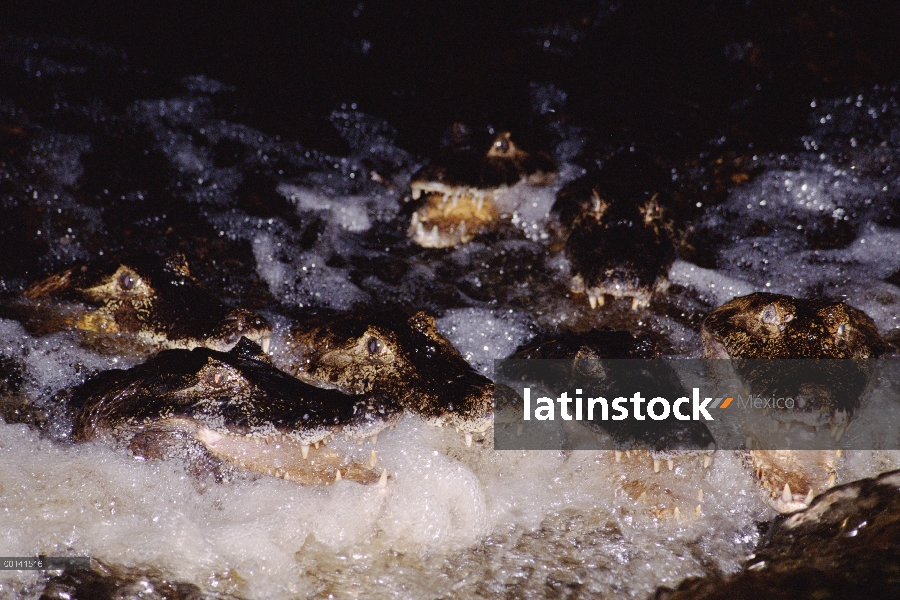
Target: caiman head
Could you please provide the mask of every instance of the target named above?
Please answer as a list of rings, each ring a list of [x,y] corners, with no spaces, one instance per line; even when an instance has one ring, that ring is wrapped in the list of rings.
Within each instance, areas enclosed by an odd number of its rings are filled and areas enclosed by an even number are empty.
[[[172,455],[171,448],[200,448],[220,459],[245,468],[306,483],[327,483],[345,478],[368,482],[379,480],[373,464],[362,466],[320,445],[339,433],[358,440],[375,435],[398,420],[401,410],[392,398],[374,393],[350,395],[331,389],[318,388],[300,381],[274,367],[258,345],[244,338],[228,353],[205,348],[165,350],[133,369],[104,371],[73,391],[67,404],[73,417],[73,438],[80,442],[104,437],[129,445],[136,454],[152,458]],[[191,442],[187,446],[170,443],[174,439]]]
[[[328,312],[315,315],[294,324],[288,342],[291,363],[288,369],[298,377],[318,385],[324,384],[352,393],[376,392],[392,395],[407,409],[434,425],[450,425],[466,433],[470,442],[471,434],[485,431],[492,423],[493,384],[490,380],[474,371],[461,355],[436,329],[434,319],[424,312],[408,315],[387,312],[377,313]]]
[[[106,334],[133,334],[141,341],[156,347],[188,349],[201,346],[224,351],[232,347],[243,337],[260,342],[267,351],[272,328],[265,319],[251,310],[227,307],[213,295],[201,287],[191,275],[186,261],[181,254],[162,259],[151,256],[129,256],[76,265],[35,283],[25,290],[24,296],[40,308],[39,314],[55,314],[60,318],[42,319],[41,324],[51,323],[50,329],[67,327],[87,332]]]
[[[448,142],[428,165],[413,175],[411,185],[412,200],[421,203],[413,213],[408,235],[418,245],[429,248],[446,248],[470,242],[477,235],[494,230],[499,223],[501,210],[497,203],[498,196],[520,182],[536,185],[548,185],[555,177],[558,167],[547,153],[527,151],[514,142],[509,131],[483,141],[462,125],[456,124],[452,129]]]
[[[565,239],[565,253],[573,270],[572,292],[586,295],[592,308],[604,305],[606,297],[631,298],[633,310],[648,306],[655,290],[665,285],[665,277],[676,256],[677,229],[670,181],[665,172],[649,158],[637,153],[623,152],[606,160],[601,168],[573,181],[561,189],[552,210],[557,217]]]

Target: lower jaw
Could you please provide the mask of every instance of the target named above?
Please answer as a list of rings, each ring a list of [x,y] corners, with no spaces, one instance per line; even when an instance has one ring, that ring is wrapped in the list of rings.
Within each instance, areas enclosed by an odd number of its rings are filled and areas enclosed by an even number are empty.
[[[278,477],[304,485],[328,485],[345,479],[365,484],[378,484],[382,478],[377,466],[377,457],[373,451],[368,462],[359,463],[327,447],[323,441],[312,444],[305,444],[284,435],[252,436],[225,434],[203,428],[197,431],[196,436],[214,456],[248,470],[271,476]]]

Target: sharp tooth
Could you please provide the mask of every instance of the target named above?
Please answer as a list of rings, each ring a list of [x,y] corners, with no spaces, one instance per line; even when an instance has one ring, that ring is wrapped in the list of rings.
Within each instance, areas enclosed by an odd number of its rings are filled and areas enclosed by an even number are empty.
[[[635,312],[639,310],[641,306],[641,302],[640,301],[637,297],[633,297],[632,300],[631,310]],[[676,510],[678,510],[677,507]]]
[[[830,433],[831,437],[836,438],[836,433],[837,427],[833,422],[830,426]]]
[[[842,455],[842,449],[837,449],[835,452],[835,453],[837,457],[841,457]]]
[[[615,450],[615,460],[617,463],[622,461],[622,452],[618,450]]]
[[[521,424],[517,424],[516,427],[516,436],[519,437],[521,436],[524,428],[525,427]]]
[[[454,208],[458,205],[459,201],[459,196],[457,195],[453,195],[452,200],[452,207]]]
[[[703,458],[703,464],[704,468],[709,468],[711,464],[711,457],[707,455],[706,454]]]
[[[374,446],[377,442],[377,434],[375,434],[371,436],[371,442]]]
[[[589,294],[588,297],[591,309],[596,309],[597,307],[597,299],[595,295]]]
[[[467,227],[465,221],[461,221],[460,225],[459,226],[459,234],[461,238],[465,238],[467,233]]]
[[[421,197],[421,193],[422,193],[421,189],[416,188],[412,188],[412,198],[413,200],[417,200]]]
[[[416,230],[415,236],[419,238],[423,238],[425,235],[425,233],[423,225],[421,222],[417,222],[415,226]]]
[[[438,225],[434,225],[430,233],[430,237],[436,239],[439,237],[438,229]]]
[[[319,446],[319,442],[314,442],[313,444],[313,448],[317,450]]]
[[[310,447],[308,444],[304,444],[302,445],[301,446],[301,450],[302,456],[304,460],[308,458],[309,451]]]
[[[377,462],[377,456],[376,451],[372,450],[369,457],[368,462],[368,464],[370,468],[374,468]]]
[[[835,439],[838,443],[843,435],[843,434],[846,429],[846,426],[840,426],[835,438]]]
[[[703,490],[701,489],[697,491],[699,492],[698,493],[697,497],[698,501],[702,503],[703,499]]]
[[[674,516],[677,522],[680,523],[682,522],[681,515],[679,507],[675,507],[673,513],[674,511]]]
[[[465,436],[465,440],[467,448],[472,446],[473,437],[471,433],[466,433]]]
[[[605,306],[605,295],[600,293],[597,297],[597,303],[599,307],[601,307]]]
[[[660,460],[656,459],[653,460],[653,466],[655,474],[660,472]]]
[[[835,473],[831,473],[828,478],[827,483],[827,488],[830,488],[829,489],[835,485],[836,481],[836,477]]]
[[[378,487],[381,488],[386,488],[388,475],[386,469],[384,469],[381,474],[380,479],[379,477]]]
[[[814,497],[813,491],[814,490],[810,489],[806,497],[804,502],[808,507],[810,505]]]
[[[700,515],[701,513],[701,505],[699,504],[697,504],[694,510],[695,514]]]
[[[271,341],[271,337],[267,336],[262,338],[260,342],[261,348],[264,354],[268,354],[270,346]]]
[[[630,458],[631,456],[631,451],[629,450],[627,450],[625,451],[626,457]]]
[[[483,209],[484,201],[484,196],[479,196],[477,202],[476,207],[477,205],[477,211],[481,211]]]
[[[340,469],[339,468],[336,472],[335,478],[334,481],[336,483],[342,480],[342,477]]]
[[[782,492],[781,498],[782,502],[786,503],[790,503],[793,498],[789,484],[786,482]]]
[[[415,226],[419,223],[419,215],[417,211],[412,214],[411,223],[414,227]]]
[[[445,193],[445,194],[442,195],[442,203],[446,203],[448,200],[449,195]]]
[[[667,459],[667,462],[668,470],[671,471],[674,469],[674,460],[672,459]]]

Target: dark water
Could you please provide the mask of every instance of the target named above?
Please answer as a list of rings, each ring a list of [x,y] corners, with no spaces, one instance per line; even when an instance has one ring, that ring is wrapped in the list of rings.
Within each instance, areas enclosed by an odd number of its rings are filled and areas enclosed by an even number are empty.
[[[213,2],[7,2],[0,6],[0,290],[8,298],[41,276],[79,260],[121,251],[184,252],[196,277],[227,302],[260,309],[278,325],[310,304],[340,307],[393,302],[434,311],[447,336],[482,370],[540,329],[607,325],[653,333],[671,355],[697,355],[699,320],[713,307],[736,295],[760,290],[844,298],[872,315],[883,334],[900,325],[896,223],[900,126],[900,53],[895,52],[900,5],[864,2],[706,2],[266,2],[233,7]],[[170,465],[139,465],[105,448],[73,449],[51,443],[37,431],[0,427],[4,481],[10,481],[8,539],[33,539],[44,549],[75,548],[129,568],[96,584],[137,586],[141,577],[164,590],[163,571],[209,594],[221,589],[241,596],[340,595],[376,590],[395,597],[602,594],[639,597],[689,576],[734,570],[755,542],[756,522],[771,518],[737,459],[722,455],[708,475],[671,473],[673,496],[693,508],[698,486],[708,494],[702,518],[679,527],[621,503],[615,465],[546,455],[520,461],[478,449],[467,454],[459,437],[406,422],[378,450],[401,475],[393,497],[291,488],[265,481],[199,492]],[[569,293],[562,258],[526,228],[451,251],[425,251],[408,243],[402,205],[410,175],[456,120],[477,128],[508,129],[554,152],[569,179],[582,167],[622,147],[642,147],[700,189],[711,185],[716,158],[754,157],[747,186],[720,190],[718,206],[694,215],[707,240],[672,268],[673,295],[642,315],[618,308],[595,314]],[[16,324],[3,320],[3,354],[24,360],[30,400],[45,405],[52,392],[112,364],[60,337],[26,337]],[[819,242],[796,232],[823,212],[848,215],[837,234],[827,228]],[[858,457],[847,477],[869,476],[894,464]],[[542,211],[552,202],[552,189],[525,194]],[[172,546],[198,551],[188,559],[165,546],[183,531],[193,532]],[[41,583],[26,582],[1,593],[40,590]],[[60,587],[92,589],[92,581],[62,581]],[[172,504],[189,507],[177,518],[166,517]],[[77,513],[80,533],[68,534]]]
[[[382,117],[398,128],[400,145],[414,151],[429,150],[448,123],[458,120],[517,130],[561,118],[589,128],[599,144],[649,140],[677,151],[696,152],[713,137],[726,135],[737,143],[773,146],[790,142],[803,128],[807,100],[898,79],[900,60],[892,48],[900,11],[894,3],[806,1],[733,1],[633,2],[600,0],[562,3],[530,2],[267,2],[262,5],[224,6],[216,2],[11,2],[0,8],[0,28],[11,33],[93,40],[127,53],[133,74],[124,78],[108,73],[74,87],[112,103],[166,91],[183,76],[203,74],[236,87],[236,96],[256,126],[332,151],[339,142],[323,119],[338,103],[356,103],[364,112]],[[564,114],[535,114],[528,89],[535,82],[550,82],[569,97]]]

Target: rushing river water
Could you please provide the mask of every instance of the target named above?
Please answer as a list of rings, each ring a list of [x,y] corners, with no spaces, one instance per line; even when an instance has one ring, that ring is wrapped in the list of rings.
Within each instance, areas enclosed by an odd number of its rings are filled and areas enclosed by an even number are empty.
[[[385,85],[399,98],[394,105],[373,93],[371,110],[352,101],[358,89],[349,84],[319,122],[299,128],[288,118],[283,131],[250,108],[258,92],[196,72],[174,78],[136,66],[119,47],[72,36],[5,35],[0,42],[5,88],[0,91],[1,290],[10,299],[41,275],[92,257],[125,249],[185,253],[197,278],[227,302],[257,309],[276,325],[271,350],[276,365],[284,356],[284,335],[292,316],[310,307],[400,305],[433,311],[440,329],[475,367],[490,377],[493,359],[505,357],[540,331],[610,326],[652,336],[669,356],[699,356],[699,322],[710,310],[735,296],[759,290],[842,300],[868,313],[889,340],[900,332],[900,175],[900,90],[888,81],[826,96],[791,94],[791,113],[802,117],[773,139],[778,112],[766,132],[737,133],[759,142],[757,154],[743,146],[751,176],[712,206],[699,206],[693,236],[699,243],[671,266],[669,292],[643,312],[615,302],[598,311],[569,291],[569,263],[548,241],[549,211],[558,188],[583,172],[586,155],[640,138],[657,122],[653,145],[672,163],[675,180],[705,181],[704,161],[733,139],[701,143],[693,156],[677,133],[685,104],[653,103],[646,123],[632,119],[610,140],[614,126],[563,115],[599,109],[623,110],[613,94],[590,101],[591,84],[572,92],[563,85],[578,74],[547,75],[554,59],[570,65],[622,4],[599,3],[589,24],[566,17],[548,25],[520,24],[514,42],[540,58],[518,94],[510,121],[543,129],[561,166],[559,180],[546,189],[520,184],[510,191],[517,210],[502,233],[452,250],[423,250],[407,242],[404,199],[427,142],[407,143],[420,121],[428,140],[460,114],[422,112],[399,123],[389,119],[417,93],[435,92],[433,81],[407,90],[405,74]],[[599,452],[492,451],[490,435],[468,448],[462,435],[406,417],[373,447],[392,477],[385,489],[345,481],[329,487],[302,487],[279,479],[246,476],[223,484],[191,477],[179,461],[145,461],[98,443],[72,444],[53,394],[100,370],[133,365],[136,358],[82,348],[72,333],[36,335],[10,319],[0,320],[0,354],[25,366],[20,392],[45,418],[0,424],[0,537],[4,556],[88,555],[111,567],[128,597],[152,597],[167,580],[193,584],[192,593],[245,597],[564,597],[572,595],[641,598],[690,576],[735,572],[759,540],[759,525],[775,516],[737,454],[719,451],[708,471],[687,459],[657,474],[648,458],[622,462]],[[838,476],[846,482],[900,467],[898,453],[849,452]],[[0,596],[39,597],[47,580],[38,572],[0,571]],[[753,64],[754,44],[740,39],[718,50],[730,64]],[[368,56],[364,32],[345,32],[351,56]],[[634,481],[650,482],[652,503],[632,494]],[[346,449],[364,460],[373,448],[367,443]],[[747,91],[750,116],[763,109]]]

